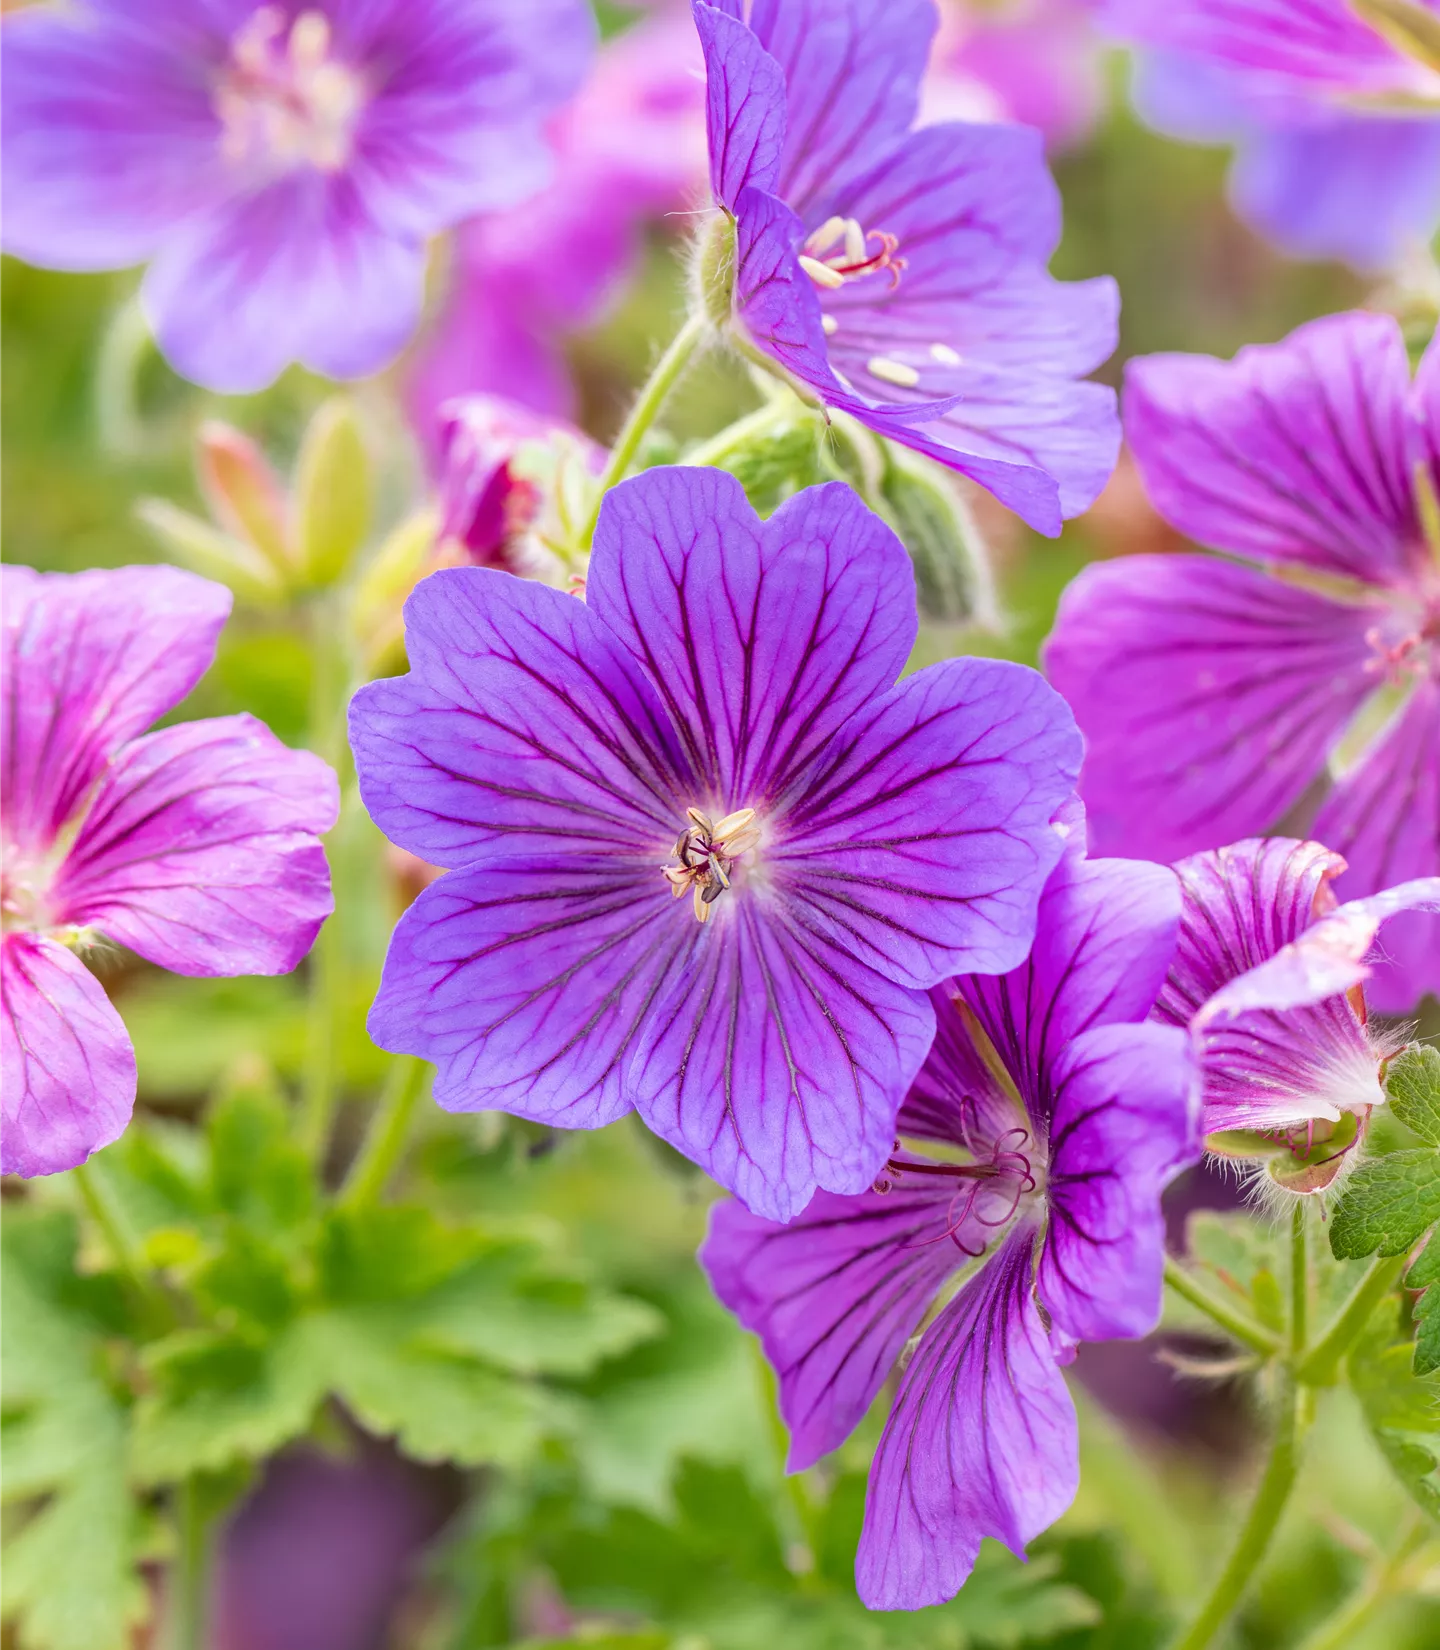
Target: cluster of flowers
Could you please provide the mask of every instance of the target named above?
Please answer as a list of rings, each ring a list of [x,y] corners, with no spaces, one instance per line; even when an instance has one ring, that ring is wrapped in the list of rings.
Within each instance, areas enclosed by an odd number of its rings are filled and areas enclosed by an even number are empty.
[[[1180,530],[1236,559],[1146,557],[1091,569],[1069,592],[1041,675],[997,660],[957,658],[901,678],[917,636],[914,574],[900,539],[841,483],[801,491],[763,522],[723,471],[658,467],[605,492],[581,595],[474,564],[433,573],[405,607],[409,673],[356,694],[350,732],[364,805],[391,841],[443,870],[398,924],[369,1026],[378,1045],[434,1061],[438,1102],[592,1129],[632,1112],[725,1187],[702,1258],[722,1299],[763,1338],[800,1468],[853,1430],[941,1296],[903,1372],[874,1465],[857,1578],[868,1605],[912,1609],[953,1595],[987,1534],[1019,1549],[1068,1505],[1077,1481],[1075,1417],[1060,1370],[1080,1341],[1147,1334],[1160,1313],[1163,1187],[1219,1131],[1294,1145],[1319,1190],[1376,1102],[1388,1040],[1367,1027],[1362,981],[1399,1013],[1439,983],[1440,681],[1440,345],[1414,378],[1392,321],[1335,316],[1231,362],[1155,357],[1133,369],[1127,426],[1155,503]],[[378,368],[415,326],[427,235],[539,185],[545,117],[576,88],[591,42],[579,0],[332,0],[304,11],[237,0],[93,1],[81,15],[29,9],[7,24],[7,237],[26,256],[79,268],[153,257],[144,298],[166,353],[202,382],[253,389],[293,358],[340,376]],[[806,395],[980,483],[1045,534],[1091,503],[1112,469],[1120,431],[1111,393],[1082,379],[1115,345],[1114,285],[1049,277],[1059,209],[1037,134],[1014,126],[914,122],[936,17],[927,0],[721,0],[696,4],[713,204],[702,231],[701,318]],[[168,568],[51,576],[4,572],[4,1168],[27,1175],[70,1167],[121,1132],[135,1097],[135,1064],[120,1020],[76,954],[101,936],[181,973],[279,972],[296,966],[331,907],[320,836],[335,821],[335,776],[246,717],[142,731],[200,678],[229,605],[224,591]],[[1258,837],[1302,799],[1367,704],[1399,706],[1322,803],[1314,842]],[[1166,14],[1266,13],[1279,29],[1292,6],[1191,4]],[[1366,960],[1389,917],[1388,958]]]

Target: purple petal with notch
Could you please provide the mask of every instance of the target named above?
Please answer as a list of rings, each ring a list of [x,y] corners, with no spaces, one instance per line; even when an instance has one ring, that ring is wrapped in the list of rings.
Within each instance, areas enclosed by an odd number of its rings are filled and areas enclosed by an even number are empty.
[[[857,1562],[857,1584],[861,1600],[871,1609],[916,1609],[949,1600],[967,1580],[984,1536],[1000,1540],[1016,1553],[1067,1509],[1079,1485],[1075,1411],[1033,1298],[1031,1277],[1037,1228],[1028,1222],[1015,1230],[929,1326],[906,1370],[874,1459]]]
[[[692,8],[704,55],[706,74],[706,113],[712,197],[732,213],[741,191],[749,185],[768,191],[775,184],[785,133],[785,79],[780,65],[765,51],[750,26],[698,0]]]
[[[98,982],[70,950],[46,938],[8,932],[0,945],[0,1070],[3,1079],[3,1173],[29,1177],[71,1169],[120,1136],[129,1120],[136,1092],[136,1062],[126,1028]]]

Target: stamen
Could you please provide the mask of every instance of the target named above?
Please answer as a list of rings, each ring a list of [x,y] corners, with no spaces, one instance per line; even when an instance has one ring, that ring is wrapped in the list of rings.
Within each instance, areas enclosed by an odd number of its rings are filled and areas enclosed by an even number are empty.
[[[724,816],[713,828],[712,835],[717,840],[728,841],[750,825],[755,817],[755,810],[751,808],[743,808]]]
[[[827,336],[834,336],[839,330],[838,322],[834,316],[828,313],[823,313],[821,319],[822,329]]]
[[[844,285],[845,277],[839,270],[801,253],[798,258],[799,265],[816,284],[829,289],[838,289]]]
[[[930,347],[930,355],[937,362],[945,366],[956,367],[962,365],[962,356],[948,345],[941,343],[933,343]]]
[[[882,356],[869,358],[866,369],[873,377],[899,387],[912,388],[919,384],[920,376],[917,370],[907,365]]]
[[[846,236],[847,223],[852,221],[839,216],[831,216],[807,239],[806,246],[818,257],[828,252]]]
[[[692,893],[692,906],[698,922],[708,921],[711,906],[733,887],[732,870],[738,859],[758,845],[761,837],[754,809],[748,807],[728,812],[715,825],[701,809],[691,806],[685,810],[689,824],[678,837],[672,854],[678,863],[660,867],[676,896],[688,888]]]

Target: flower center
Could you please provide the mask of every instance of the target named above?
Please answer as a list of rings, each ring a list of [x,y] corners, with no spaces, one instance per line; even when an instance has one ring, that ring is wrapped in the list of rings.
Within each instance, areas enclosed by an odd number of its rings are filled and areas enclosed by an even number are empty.
[[[692,892],[694,914],[699,923],[707,922],[712,904],[731,887],[731,871],[738,860],[758,844],[760,835],[754,808],[742,808],[713,823],[699,808],[691,807],[685,811],[690,822],[677,839],[673,857],[678,863],[668,863],[661,869],[677,899],[688,889]]]
[[[0,867],[0,927],[5,932],[41,932],[50,927],[46,898],[52,869],[47,861],[35,858],[7,845]]]
[[[838,289],[848,282],[881,272],[888,272],[892,289],[898,285],[907,260],[897,255],[898,238],[884,231],[866,231],[856,219],[833,216],[809,236],[798,259],[801,267],[820,288],[830,290]]]
[[[222,151],[226,159],[236,163],[257,162],[284,169],[307,163],[326,173],[340,170],[350,159],[355,126],[366,96],[360,75],[331,57],[331,26],[324,13],[305,10],[289,21],[282,7],[269,5],[258,8],[232,39],[230,60],[215,91],[214,106],[222,126]]]
[[[973,1259],[984,1253],[991,1241],[988,1235],[1007,1226],[1016,1214],[1023,1199],[1038,1191],[1040,1180],[1035,1147],[1029,1130],[1018,1126],[995,1139],[987,1160],[965,1163],[932,1160],[900,1155],[900,1141],[872,1187],[878,1193],[887,1193],[908,1177],[949,1180],[956,1186],[946,1214],[945,1230],[937,1237],[925,1240],[926,1245],[949,1239],[966,1256]]]

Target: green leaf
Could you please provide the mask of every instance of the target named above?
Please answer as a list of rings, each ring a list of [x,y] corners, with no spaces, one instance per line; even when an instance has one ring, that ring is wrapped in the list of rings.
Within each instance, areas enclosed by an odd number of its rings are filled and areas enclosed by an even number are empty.
[[[1283,1279],[1288,1275],[1287,1250],[1274,1229],[1245,1214],[1200,1211],[1191,1215],[1186,1228],[1187,1265],[1203,1282],[1270,1329],[1282,1332],[1285,1320]],[[1167,1290],[1165,1304],[1166,1320],[1177,1328],[1213,1330],[1212,1321]]]
[[[1389,1063],[1385,1084],[1391,1110],[1404,1124],[1429,1145],[1440,1146],[1440,1048],[1425,1044],[1412,1043],[1395,1055]]]
[[[1432,1517],[1440,1518],[1440,1375],[1417,1376],[1412,1366],[1412,1343],[1400,1325],[1398,1298],[1390,1309],[1377,1312],[1348,1359],[1349,1379],[1378,1446],[1410,1496]]]
[[[72,1217],[58,1210],[7,1212],[0,1258],[4,1309],[0,1324],[0,1368],[3,1372],[5,1499],[29,1504],[6,1546],[0,1609],[19,1624],[31,1650],[123,1650],[130,1642],[129,1627],[144,1614],[145,1594],[136,1571],[139,1521],[125,1477],[125,1412],[106,1381],[104,1333],[119,1310],[119,1296],[103,1281],[75,1277],[76,1230]]]
[[[313,1169],[303,1148],[294,1140],[290,1114],[272,1074],[265,1065],[248,1060],[212,1109],[207,1123],[213,1196],[216,1207],[261,1231],[284,1232],[303,1224],[315,1209],[318,1193]]]
[[[1440,1371],[1440,1290],[1432,1287],[1440,1281],[1440,1242],[1432,1236],[1404,1279],[1406,1289],[1423,1291],[1413,1310],[1416,1331],[1413,1370],[1418,1377]]]
[[[1334,1209],[1330,1230],[1331,1249],[1338,1259],[1353,1259],[1376,1253],[1387,1257],[1404,1253],[1440,1216],[1440,1156],[1428,1148],[1400,1151],[1360,1165],[1348,1179]]]

